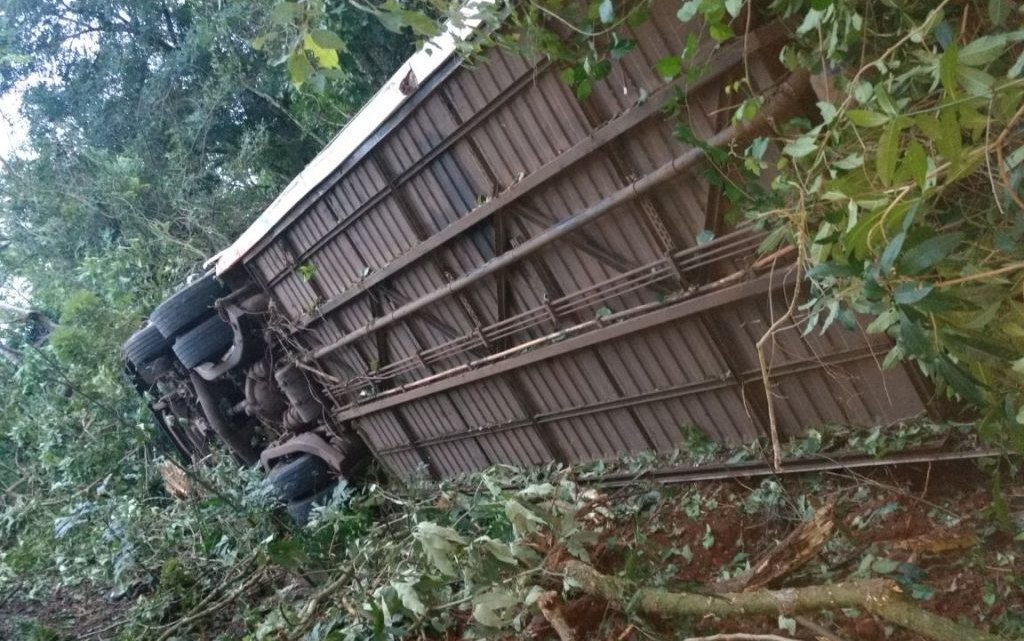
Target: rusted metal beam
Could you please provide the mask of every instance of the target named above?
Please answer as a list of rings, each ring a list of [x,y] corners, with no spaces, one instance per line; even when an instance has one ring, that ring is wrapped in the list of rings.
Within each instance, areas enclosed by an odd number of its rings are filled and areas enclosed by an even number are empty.
[[[621,273],[630,271],[638,266],[635,262],[603,246],[584,230],[567,238],[565,243],[581,251],[602,263]],[[524,204],[517,204],[512,206],[513,213],[543,229],[557,224],[558,220],[554,217]],[[661,293],[667,293],[668,288],[658,288]]]
[[[535,427],[569,419],[586,417],[601,413],[631,408],[704,394],[733,387],[735,383],[732,379],[718,377],[640,393],[631,396],[604,400],[583,406],[566,408],[545,413],[540,413],[513,421],[475,428],[466,432],[447,434],[420,441],[421,445],[435,445],[469,439],[520,429],[527,426]],[[813,358],[788,363],[773,370],[773,377],[777,379],[794,376],[819,369],[823,366],[839,366],[872,358],[880,351],[888,349],[888,345],[879,344],[863,346],[827,355],[821,358]],[[738,376],[744,383],[759,384],[761,380],[760,370],[750,370]],[[390,454],[411,449],[405,446],[381,450],[381,454]]]
[[[992,448],[959,452],[943,450],[925,449],[899,453],[880,458],[858,454],[852,454],[784,461],[780,470],[765,462],[750,462],[659,470],[638,474],[629,472],[607,475],[593,482],[604,487],[620,487],[634,484],[640,480],[650,480],[665,484],[690,483],[703,481],[726,480],[830,471],[838,471],[912,464],[935,463],[1007,456],[1007,452]]]
[[[592,309],[597,305],[614,297],[644,288],[650,288],[659,294],[659,300],[664,300],[673,295],[674,290],[666,286],[670,280],[697,268],[708,260],[726,260],[740,255],[746,264],[752,257],[753,245],[759,241],[758,235],[749,235],[749,230],[743,229],[721,236],[706,247],[681,250],[673,257],[676,269],[665,267],[665,259],[659,259],[644,265],[639,265],[606,280],[593,283],[569,295],[552,299],[552,291],[561,291],[556,284],[550,286],[540,281],[540,288],[545,296],[543,304],[518,313],[509,318],[428,348],[414,358],[408,357],[396,363],[380,375],[393,376],[406,372],[420,360],[430,362],[494,345],[497,340],[536,329],[548,322],[557,329],[559,316],[578,317],[578,312],[584,309]],[[488,337],[487,343],[481,340],[481,335]],[[539,281],[542,274],[536,273]],[[661,282],[667,284],[663,290]],[[533,261],[527,261],[529,267]]]
[[[795,275],[790,271],[787,275],[765,274],[735,285],[709,291],[698,288],[690,292],[690,296],[677,303],[660,306],[653,311],[630,319],[608,324],[590,332],[570,337],[557,342],[534,348],[530,351],[489,364],[476,367],[471,364],[462,367],[465,371],[436,381],[358,406],[340,411],[337,415],[341,421],[379,411],[397,405],[528,365],[540,361],[693,315],[701,312],[784,287],[792,284]]]

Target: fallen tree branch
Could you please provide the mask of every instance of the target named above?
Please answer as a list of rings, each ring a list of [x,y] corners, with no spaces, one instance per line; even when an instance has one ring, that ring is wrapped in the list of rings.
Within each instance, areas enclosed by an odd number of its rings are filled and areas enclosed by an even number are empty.
[[[568,622],[565,617],[563,610],[563,604],[556,591],[547,591],[538,598],[537,604],[541,613],[551,626],[561,641],[577,641],[577,637],[576,632]]]
[[[183,627],[199,621],[213,614],[236,601],[241,596],[261,582],[265,577],[265,570],[258,570],[234,590],[218,601],[201,610],[175,621],[158,637],[156,641],[166,641],[174,635],[177,631]]]
[[[625,579],[603,575],[587,564],[577,561],[567,561],[564,566],[564,573],[582,587],[583,591],[603,598],[620,608],[631,603],[638,611],[663,616],[699,616],[711,615],[725,619],[759,615],[798,614],[851,607],[862,608],[891,622],[938,641],[1003,641],[998,636],[962,625],[924,610],[905,600],[898,585],[888,579],[874,579],[779,590],[764,590],[707,595],[692,593],[677,593],[659,589],[638,587]]]
[[[817,638],[829,641],[847,641],[837,634],[814,621],[802,616],[793,617],[798,625],[805,627],[813,633]]]
[[[294,641],[304,636],[317,620],[316,615],[322,602],[329,596],[343,586],[351,581],[355,571],[350,568],[335,579],[325,586],[310,599],[307,602],[303,608],[299,623],[288,638],[289,640]]]
[[[743,632],[737,632],[732,634],[714,634],[709,637],[688,637],[682,641],[797,641],[797,639],[792,639],[789,637],[781,637],[776,634],[750,634]]]
[[[749,591],[764,588],[794,571],[816,556],[825,543],[832,537],[835,529],[835,503],[829,503],[818,509],[810,520],[804,522],[773,548],[748,570],[730,580],[717,583],[714,588],[718,592]]]

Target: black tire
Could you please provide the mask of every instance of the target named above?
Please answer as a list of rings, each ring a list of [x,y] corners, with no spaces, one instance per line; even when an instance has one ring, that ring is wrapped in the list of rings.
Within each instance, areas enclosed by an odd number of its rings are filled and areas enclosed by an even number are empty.
[[[167,353],[170,346],[169,342],[155,326],[150,324],[135,333],[122,345],[122,351],[125,359],[137,368],[144,366],[158,357]]]
[[[213,313],[213,304],[219,298],[229,293],[227,288],[210,272],[171,296],[155,308],[149,317],[151,321],[165,337],[170,338],[195,326]]]
[[[226,322],[218,316],[213,316],[177,338],[173,345],[173,351],[183,365],[190,369],[205,362],[218,359],[232,344],[234,335],[231,325]]]
[[[307,525],[310,515],[314,507],[323,506],[330,502],[337,484],[333,482],[331,485],[321,490],[312,496],[302,499],[297,499],[289,502],[287,506],[287,512],[298,525]]]
[[[279,464],[268,473],[268,478],[280,498],[285,501],[292,501],[312,496],[332,483],[332,479],[329,468],[324,460],[311,454],[303,454],[288,462]]]

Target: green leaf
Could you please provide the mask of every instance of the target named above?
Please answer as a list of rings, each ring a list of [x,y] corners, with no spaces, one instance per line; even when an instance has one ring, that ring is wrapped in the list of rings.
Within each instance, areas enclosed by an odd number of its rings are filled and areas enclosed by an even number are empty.
[[[1009,34],[1000,34],[996,35],[988,35],[977,38],[960,49],[957,57],[959,64],[970,66],[980,66],[985,65],[1001,57],[1007,49],[1008,43],[1010,39]]]
[[[796,635],[797,623],[795,619],[781,614],[778,617],[777,624],[780,629],[785,631],[792,635]]]
[[[927,180],[928,168],[928,159],[926,151],[919,141],[914,138],[908,146],[902,165],[902,167],[918,185],[920,189],[924,189]]]
[[[346,49],[345,42],[336,34],[332,31],[324,29],[318,29],[311,32],[310,36],[317,45],[322,48],[343,51]]]
[[[692,562],[694,555],[691,549],[690,545],[686,544],[680,551],[680,555],[688,562]]]
[[[894,309],[890,308],[878,316],[865,328],[865,332],[869,334],[877,334],[885,332],[896,322],[898,312]]]
[[[693,32],[688,34],[686,44],[680,58],[685,61],[692,59],[697,52],[700,40],[698,35]]]
[[[303,44],[305,50],[310,52],[316,60],[318,67],[325,69],[336,69],[339,65],[339,58],[338,51],[334,49],[321,47],[314,40],[311,35],[307,35],[304,39]]]
[[[752,158],[759,160],[763,159],[764,155],[767,150],[769,142],[768,138],[764,137],[758,137],[753,139],[747,150],[747,155]]]
[[[876,170],[880,180],[887,187],[891,185],[895,172],[898,159],[899,148],[899,128],[896,122],[891,122],[886,128],[879,140],[876,161]]]
[[[426,38],[432,38],[436,36],[440,33],[440,26],[436,21],[427,15],[419,11],[410,10],[400,12],[401,18],[404,24],[411,28],[414,34]]]
[[[895,288],[893,296],[895,303],[902,305],[912,305],[922,300],[933,290],[933,286],[929,285],[922,285],[914,283],[901,283]]]
[[[906,232],[898,232],[886,246],[879,259],[878,265],[880,274],[884,276],[889,274],[896,259],[899,254],[906,239]]]
[[[701,542],[703,548],[707,550],[714,546],[715,542],[715,537],[709,525],[706,524],[706,529]]]
[[[810,32],[818,28],[821,24],[824,13],[825,12],[813,9],[806,12],[804,19],[798,27],[796,33],[801,36]]]
[[[953,42],[944,52],[940,58],[939,67],[939,75],[942,86],[951,97],[955,97],[957,93],[956,71],[958,64],[958,54],[956,45]]]
[[[959,65],[956,70],[956,74],[957,78],[967,93],[973,96],[988,96],[995,81],[994,77],[986,72],[967,66]]]
[[[506,517],[512,525],[515,532],[519,535],[527,534],[536,530],[538,526],[545,526],[546,522],[530,510],[517,501],[511,500],[505,503],[505,509]]]
[[[977,405],[984,405],[984,397],[975,379],[947,356],[941,354],[936,363],[938,373],[947,384],[962,398]]]
[[[267,547],[267,555],[270,561],[285,568],[292,569],[300,568],[308,561],[308,557],[304,549],[300,543],[294,540],[274,540],[269,543]]]
[[[300,6],[295,2],[283,2],[274,6],[270,15],[271,21],[275,24],[286,26],[293,23],[300,13]]]
[[[682,59],[678,56],[669,56],[661,59],[655,64],[654,69],[659,76],[666,81],[670,81],[678,77],[682,70]]]
[[[584,101],[591,95],[593,86],[592,81],[588,78],[587,78],[580,81],[576,88],[575,94],[579,101]]]
[[[918,275],[930,269],[942,261],[960,246],[964,238],[964,233],[956,232],[934,236],[915,245],[904,252],[899,261],[898,272],[904,275]]]
[[[315,70],[303,51],[297,51],[288,56],[287,66],[291,82],[297,87],[301,87],[315,71]]]
[[[1009,0],[989,0],[988,7],[989,18],[995,27],[1002,26],[1011,13],[1013,8]]]
[[[1006,77],[1012,79],[1018,78],[1024,70],[1024,52],[1023,50],[1012,66],[1007,72]]]
[[[931,345],[927,335],[917,322],[910,319],[902,310],[900,313],[899,332],[899,339],[902,347],[907,354],[920,357],[927,356],[930,352]]]
[[[514,613],[509,611],[520,604],[520,600],[513,594],[500,588],[496,588],[475,596],[473,600],[473,617],[480,623],[491,628],[502,628],[511,624],[514,619]]]
[[[683,3],[677,13],[677,18],[682,22],[688,22],[696,16],[699,8],[699,2],[696,0],[688,0]]]
[[[918,583],[913,583],[910,587],[910,593],[911,597],[917,600],[929,600],[935,595],[935,589],[927,585]]]
[[[851,110],[846,113],[848,119],[854,124],[860,127],[870,128],[880,126],[889,122],[890,118],[883,114],[866,110]]]
[[[403,606],[410,611],[421,616],[426,614],[426,607],[420,598],[413,582],[394,582],[392,586]]]
[[[613,42],[609,52],[613,60],[619,60],[635,48],[637,44],[635,40],[627,38],[620,38],[617,34],[613,34]]]
[[[425,521],[417,524],[413,534],[415,539],[420,542],[426,555],[434,567],[447,576],[454,577],[458,574],[454,564],[452,558],[461,545],[465,545],[464,539],[452,528],[440,526],[432,522]]]
[[[498,560],[511,565],[517,565],[517,561],[509,544],[489,537],[480,537],[473,542],[481,547]]]
[[[897,570],[900,564],[898,561],[882,558],[878,558],[872,562],[871,567],[872,571],[881,574],[889,574]]]
[[[838,112],[837,108],[832,103],[824,101],[820,101],[816,104],[822,116],[823,122],[827,125],[833,122]]]
[[[941,110],[939,119],[940,137],[936,144],[941,154],[951,163],[956,164],[960,162],[962,149],[962,132],[958,121],[957,110],[951,105],[946,105]]]
[[[734,37],[734,33],[730,26],[724,23],[713,23],[709,25],[709,35],[718,43],[723,43]]]
[[[598,14],[602,23],[607,24],[611,24],[615,18],[614,6],[612,0],[602,0],[598,7]]]
[[[1012,368],[1014,372],[1024,375],[1024,357],[1023,357],[1013,362]]]
[[[734,18],[738,17],[742,9],[745,0],[725,0],[724,6],[726,11],[730,16]]]
[[[852,153],[832,163],[835,168],[836,168],[848,171],[862,167],[864,163],[864,158],[862,154],[856,153]]]
[[[806,135],[789,142],[783,149],[783,153],[794,158],[803,158],[818,150],[815,136]]]

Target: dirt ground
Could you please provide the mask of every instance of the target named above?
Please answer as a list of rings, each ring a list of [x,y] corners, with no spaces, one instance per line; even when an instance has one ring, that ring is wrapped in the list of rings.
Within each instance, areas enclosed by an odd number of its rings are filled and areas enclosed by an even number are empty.
[[[1002,632],[1009,639],[1024,638],[1024,545],[1017,520],[1024,520],[1024,486],[1019,478],[1003,479],[1002,499],[993,510],[992,476],[980,472],[975,463],[945,463],[882,469],[866,474],[836,473],[662,487],[642,486],[609,492],[603,499],[606,506],[630,500],[645,507],[631,517],[612,521],[611,533],[587,549],[593,566],[605,573],[624,573],[643,584],[679,591],[720,592],[737,575],[773,550],[811,514],[826,504],[834,506],[834,531],[811,559],[768,585],[773,588],[817,585],[844,580],[878,577],[893,578],[920,607],[983,629]],[[855,608],[799,619],[762,618],[727,621],[708,618],[685,622],[627,618],[599,598],[584,596],[565,603],[565,617],[581,640],[634,641],[727,633],[773,634],[808,641],[833,635],[831,641],[923,641],[923,637],[892,627]],[[112,639],[132,600],[112,600],[84,589],[65,588],[49,595],[0,594],[0,641],[48,641],[44,628],[75,639]],[[521,634],[502,638],[530,641],[558,638],[539,614]]]
[[[678,591],[713,592],[746,567],[769,553],[801,522],[797,515],[834,502],[837,528],[815,558],[768,586],[776,589],[874,577],[892,578],[922,608],[982,629],[1012,634],[1007,639],[1024,638],[1024,542],[1012,535],[1019,527],[999,520],[1024,518],[1024,489],[1019,480],[1004,484],[1005,511],[993,510],[992,482],[971,463],[945,463],[883,470],[868,475],[840,473],[782,479],[774,485],[760,480],[707,483],[663,490],[656,506],[633,522],[619,524],[616,533],[590,550],[596,568],[605,573],[636,574],[638,582]],[[799,621],[781,621],[771,618],[724,621],[710,618],[688,622],[693,634],[760,633],[810,640],[823,637],[823,630],[843,641],[925,641],[923,637],[878,621],[867,613],[851,609],[803,618],[816,630]],[[644,626],[627,625],[626,619],[599,599],[585,597],[566,603],[566,619],[579,630],[579,638],[624,641],[652,638],[678,638],[677,624],[649,620]],[[555,638],[544,621],[536,618],[531,635],[534,639]]]
[[[101,641],[114,638],[131,604],[129,600],[112,600],[90,590],[63,588],[51,594],[31,596],[16,591],[12,594],[0,595],[0,641],[45,641],[66,636],[83,641],[87,639]]]

